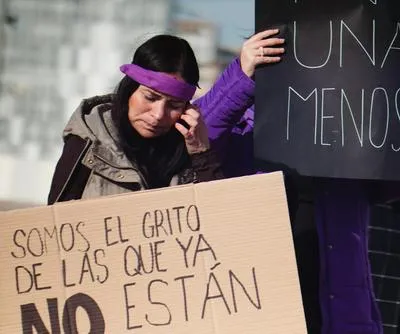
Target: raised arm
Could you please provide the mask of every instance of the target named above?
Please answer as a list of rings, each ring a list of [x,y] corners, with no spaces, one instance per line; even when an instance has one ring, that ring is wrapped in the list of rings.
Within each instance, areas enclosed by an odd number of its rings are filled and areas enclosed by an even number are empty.
[[[280,56],[285,50],[281,47],[284,42],[283,38],[278,38],[272,37],[279,32],[277,29],[270,29],[256,34],[244,42],[240,52],[240,56],[233,60],[217,79],[210,91],[194,102],[200,108],[209,131],[209,136],[211,144],[217,151],[223,152],[230,134],[234,128],[242,118],[247,110],[254,104],[254,99],[255,83],[253,79],[255,67],[261,64],[280,62]]]
[[[218,78],[210,90],[204,95],[194,102],[200,109],[203,115],[204,120],[209,128],[211,140],[217,138],[225,131],[230,131],[240,119],[246,109],[254,103],[254,92],[255,84],[252,78],[249,77],[242,71],[239,58],[235,58],[227,67]]]

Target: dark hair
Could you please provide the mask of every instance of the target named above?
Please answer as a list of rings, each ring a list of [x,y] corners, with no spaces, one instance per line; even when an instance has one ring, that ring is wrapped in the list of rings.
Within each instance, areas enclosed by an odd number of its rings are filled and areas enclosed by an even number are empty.
[[[147,139],[142,138],[131,125],[128,118],[128,105],[130,97],[140,84],[126,75],[118,84],[113,101],[112,116],[114,122],[119,130],[121,146],[128,158],[136,162],[149,183],[149,187],[154,188],[168,186],[173,175],[179,173],[190,161],[182,135],[174,127],[166,134],[157,138]],[[158,35],[151,38],[138,47],[131,62],[149,70],[167,73],[178,73],[188,84],[197,85],[199,80],[199,70],[196,58],[190,45],[186,40],[172,35]]]
[[[158,35],[151,38],[140,46],[136,51],[133,58],[132,63],[136,64],[144,68],[156,71],[168,73],[179,73],[186,82],[197,86],[199,79],[199,70],[196,58],[192,49],[188,42],[184,39],[170,35]]]

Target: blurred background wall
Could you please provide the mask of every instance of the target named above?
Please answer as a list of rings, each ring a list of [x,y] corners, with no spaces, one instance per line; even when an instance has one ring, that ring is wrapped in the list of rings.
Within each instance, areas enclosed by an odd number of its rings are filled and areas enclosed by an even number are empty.
[[[197,96],[203,94],[211,85],[221,71],[238,53],[243,40],[254,32],[254,0],[32,0],[0,0],[0,210],[45,204],[54,168],[62,148],[62,131],[69,117],[82,98],[111,92],[122,77],[118,69],[119,65],[130,61],[137,46],[153,35],[161,33],[173,33],[186,38],[194,48],[200,66],[201,80]]]

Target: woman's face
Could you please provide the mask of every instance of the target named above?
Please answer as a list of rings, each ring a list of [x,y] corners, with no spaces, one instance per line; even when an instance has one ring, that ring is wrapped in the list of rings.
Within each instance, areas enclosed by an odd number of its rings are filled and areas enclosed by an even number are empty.
[[[140,85],[137,90],[133,93],[129,99],[129,105],[128,118],[133,128],[144,138],[152,138],[160,136],[168,132],[180,117],[184,111],[187,103],[187,101],[177,99],[168,95],[161,93],[146,86]]]

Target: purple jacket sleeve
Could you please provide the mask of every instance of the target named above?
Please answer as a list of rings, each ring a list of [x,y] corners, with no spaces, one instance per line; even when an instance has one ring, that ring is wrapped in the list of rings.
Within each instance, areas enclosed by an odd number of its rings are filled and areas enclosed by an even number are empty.
[[[248,108],[254,104],[254,96],[255,84],[253,80],[245,75],[240,66],[239,58],[235,58],[217,79],[210,91],[195,101],[194,104],[199,107],[203,116],[209,132],[209,136],[211,144],[218,153],[222,153],[225,149],[226,143],[233,129],[239,122]]]

